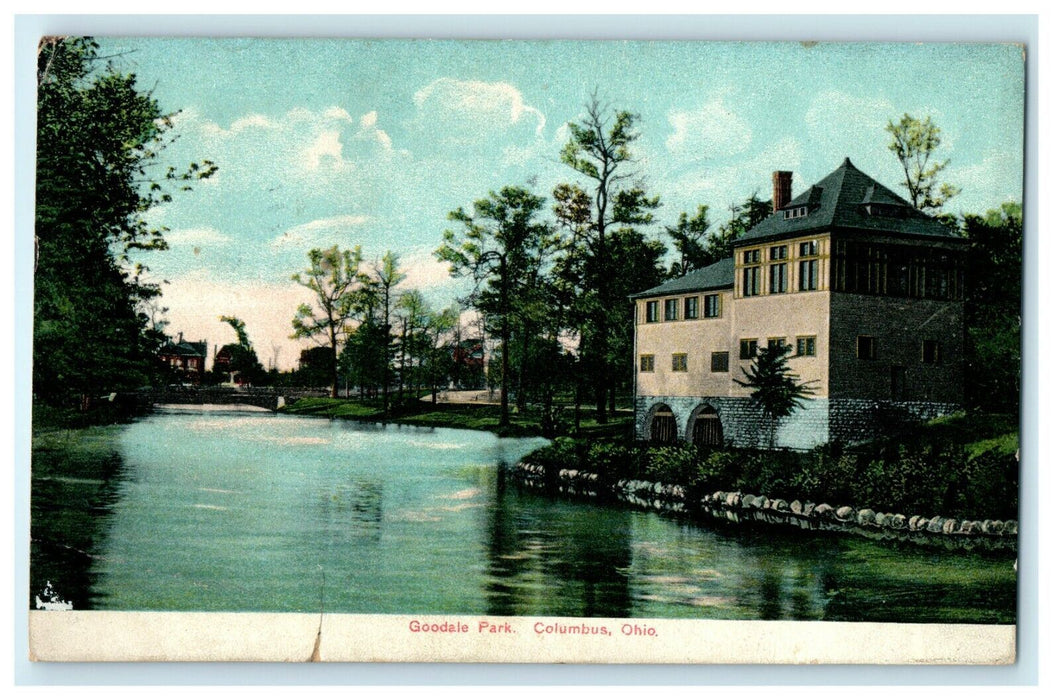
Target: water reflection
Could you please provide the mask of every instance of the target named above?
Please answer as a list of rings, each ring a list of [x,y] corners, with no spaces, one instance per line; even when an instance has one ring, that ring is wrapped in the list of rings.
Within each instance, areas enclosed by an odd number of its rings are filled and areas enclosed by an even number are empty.
[[[157,415],[117,430],[87,457],[83,442],[34,451],[32,585],[35,593],[48,581],[78,609],[277,611],[320,611],[344,613],[466,614],[692,618],[968,622],[1013,622],[1015,613],[1015,576],[1008,558],[928,551],[833,535],[693,524],[647,512],[547,497],[504,484],[496,464],[512,462],[541,443],[467,431],[379,427],[296,416]]]
[[[532,494],[519,494],[504,489],[490,511],[487,546],[490,574],[486,584],[488,613],[498,615],[522,615],[534,613],[561,616],[596,617],[628,617],[632,609],[628,572],[632,561],[630,538],[630,513],[603,507],[572,512],[566,504]]]

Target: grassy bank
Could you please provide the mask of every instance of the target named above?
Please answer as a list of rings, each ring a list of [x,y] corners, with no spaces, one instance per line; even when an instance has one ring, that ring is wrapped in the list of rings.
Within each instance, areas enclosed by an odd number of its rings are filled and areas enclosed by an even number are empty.
[[[508,426],[502,427],[499,421],[499,408],[495,405],[451,404],[442,403],[434,404],[416,400],[392,406],[388,417],[383,413],[381,401],[323,398],[304,398],[287,406],[281,411],[286,413],[379,422],[386,420],[402,424],[489,431],[502,436],[521,437],[525,436],[572,437],[587,440],[609,439],[619,441],[631,432],[632,414],[620,414],[602,425],[591,417],[589,409],[583,407],[578,431],[574,429],[574,409],[568,407],[562,412],[559,429],[549,435],[542,427],[542,414],[535,410],[513,411]]]
[[[809,452],[770,450],[700,448],[691,444],[655,445],[617,440],[562,439],[527,456],[526,460],[554,469],[574,469],[595,472],[607,483],[622,479],[643,479],[681,485],[696,499],[718,490],[768,495],[773,498],[854,505],[892,512],[938,514],[969,519],[988,518],[1008,519],[1017,517],[1018,469],[1016,423],[998,416],[960,414],[921,425],[908,426],[896,435],[855,446],[828,445]]]

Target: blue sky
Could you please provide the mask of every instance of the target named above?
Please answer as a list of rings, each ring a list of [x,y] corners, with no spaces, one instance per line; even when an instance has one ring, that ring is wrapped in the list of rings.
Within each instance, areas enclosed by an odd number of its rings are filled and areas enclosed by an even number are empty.
[[[594,89],[604,103],[640,114],[637,168],[646,189],[662,199],[656,235],[682,212],[708,203],[715,223],[726,219],[726,206],[755,192],[768,199],[772,170],[793,170],[796,193],[834,170],[844,158],[900,193],[901,169],[887,146],[886,122],[905,113],[932,117],[942,130],[941,157],[952,160],[944,178],[964,190],[948,207],[954,213],[979,212],[1022,197],[1024,64],[1020,46],[980,44],[836,44],[693,42],[566,42],[110,39],[101,42],[170,111],[181,110],[174,131],[180,137],[164,154],[173,165],[209,158],[221,166],[217,176],[148,214],[152,221],[169,227],[170,250],[143,257],[163,286],[171,332],[219,344],[235,340],[220,314],[241,316],[262,360],[288,368],[296,363],[300,344],[287,338],[295,307],[306,295],[289,277],[303,268],[309,247],[361,245],[368,265],[389,249],[399,252],[409,281],[441,307],[468,290],[431,256],[447,226],[446,214],[510,183],[528,186],[544,197],[557,183],[578,178],[558,161],[567,122],[578,118]]]

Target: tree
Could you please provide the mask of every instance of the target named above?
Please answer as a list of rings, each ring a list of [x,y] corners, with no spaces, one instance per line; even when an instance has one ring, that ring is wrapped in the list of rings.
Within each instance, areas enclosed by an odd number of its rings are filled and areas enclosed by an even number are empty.
[[[37,78],[36,267],[35,273],[33,382],[35,396],[59,404],[72,392],[80,396],[80,405],[85,409],[91,396],[107,391],[136,388],[152,380],[156,352],[166,340],[160,328],[151,326],[151,304],[161,290],[143,279],[146,268],[131,261],[134,251],[165,251],[164,228],[152,228],[143,216],[153,205],[172,200],[172,190],[188,190],[194,181],[210,177],[217,169],[211,162],[193,163],[183,172],[162,166],[161,153],[171,140],[172,119],[149,93],[138,91],[134,74],[125,74],[99,56],[97,43],[89,38],[46,37],[39,45]]]
[[[399,267],[399,256],[388,250],[384,255],[381,263],[374,266],[374,277],[370,279],[370,307],[381,303],[380,314],[380,333],[374,336],[383,342],[383,347],[373,354],[381,364],[380,370],[383,392],[383,408],[384,416],[389,415],[389,392],[391,377],[391,363],[393,355],[392,340],[392,318],[395,289],[407,276]]]
[[[679,260],[672,265],[670,271],[670,277],[679,277],[715,262],[708,247],[710,242],[709,231],[711,223],[708,217],[709,206],[699,205],[694,215],[690,217],[685,211],[680,214],[676,226],[664,228],[673,241]]]
[[[362,258],[359,246],[352,250],[340,251],[337,245],[325,250],[313,249],[308,252],[309,266],[305,272],[294,274],[291,279],[313,292],[315,308],[309,304],[301,304],[292,322],[294,332],[291,337],[310,339],[331,350],[331,398],[338,398],[338,364],[339,346],[343,343],[350,331],[350,323],[362,297],[364,285],[368,282],[367,278],[360,270]]]
[[[235,317],[221,316],[220,320],[230,325],[237,335],[237,343],[224,345],[222,349],[228,352],[230,360],[226,371],[239,374],[248,384],[259,384],[265,380],[266,373],[250,341],[245,329],[245,322]]]
[[[653,210],[659,206],[658,197],[649,197],[637,183],[631,167],[635,162],[631,148],[640,135],[634,127],[638,117],[629,111],[615,111],[610,117],[594,95],[586,106],[586,115],[581,121],[567,124],[572,135],[560,154],[562,162],[583,176],[590,184],[589,192],[574,184],[562,184],[554,189],[555,212],[560,223],[573,239],[568,252],[581,258],[566,268],[580,273],[577,320],[581,361],[590,374],[598,421],[607,422],[607,393],[614,397],[615,381],[630,364],[632,358],[609,359],[608,349],[617,334],[624,333],[629,323],[613,324],[610,317],[617,311],[628,317],[628,295],[631,291],[622,277],[616,275],[616,265],[620,263],[615,251],[616,241],[610,234],[620,227],[634,235],[641,235],[635,227],[653,223]]]
[[[526,287],[527,277],[535,256],[534,252],[548,246],[551,231],[548,226],[535,220],[545,201],[523,188],[508,186],[474,203],[473,214],[459,208],[449,214],[449,219],[462,225],[461,239],[452,230],[446,230],[443,235],[443,245],[435,252],[437,259],[450,263],[450,274],[455,277],[470,275],[475,282],[474,304],[497,334],[501,343],[500,389],[500,426],[506,426],[510,423],[509,410],[510,357],[512,337],[518,311],[517,297]]]
[[[765,347],[760,348],[751,365],[750,371],[741,367],[745,380],[736,379],[732,380],[742,387],[752,389],[751,400],[760,408],[770,421],[769,446],[775,448],[775,433],[777,424],[781,418],[791,415],[795,409],[801,407],[802,401],[812,395],[812,382],[799,382],[797,376],[789,368],[788,361],[792,348],[789,344],[771,343]]]
[[[966,314],[968,337],[967,399],[970,405],[994,412],[1017,413],[1019,408],[1022,247],[1023,218],[1021,205],[1010,202],[983,215],[964,215],[963,232],[969,243]]]
[[[885,130],[892,136],[888,147],[898,158],[904,172],[906,188],[914,207],[928,213],[935,213],[950,199],[961,191],[949,184],[939,184],[939,177],[949,163],[948,159],[941,162],[931,162],[935,151],[941,143],[941,130],[933,122],[931,118],[917,119],[905,112],[897,124],[889,120]]]

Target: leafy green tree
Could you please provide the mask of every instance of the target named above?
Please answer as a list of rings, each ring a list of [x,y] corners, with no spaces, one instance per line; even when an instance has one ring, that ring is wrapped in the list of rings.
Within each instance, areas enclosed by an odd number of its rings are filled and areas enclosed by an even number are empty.
[[[251,384],[260,384],[266,381],[267,375],[247,335],[244,322],[236,317],[226,316],[221,316],[219,320],[230,325],[237,335],[237,343],[224,345],[222,350],[226,350],[231,358],[228,367],[228,371],[237,373],[247,382]]]
[[[760,348],[749,369],[740,367],[745,379],[733,379],[739,386],[752,389],[751,399],[763,412],[769,420],[770,427],[769,442],[770,448],[775,447],[775,435],[776,427],[780,419],[790,415],[802,405],[802,401],[813,395],[812,382],[799,382],[798,377],[790,369],[788,362],[793,347],[786,344],[776,343]]]
[[[450,263],[450,274],[455,277],[471,275],[476,289],[470,300],[493,328],[501,343],[500,386],[500,426],[507,426],[510,421],[509,399],[511,347],[519,310],[518,297],[525,290],[529,273],[532,269],[536,251],[549,245],[550,227],[536,220],[545,200],[523,188],[509,186],[475,202],[472,214],[460,208],[450,213],[448,218],[462,226],[460,237],[450,229],[443,233],[443,244],[436,252],[437,259]]]
[[[151,323],[151,303],[161,291],[142,279],[146,268],[131,261],[133,251],[165,250],[164,228],[152,228],[143,216],[153,205],[172,200],[172,191],[189,189],[192,182],[209,177],[217,169],[211,162],[193,163],[183,173],[163,166],[160,155],[171,140],[172,119],[149,93],[138,90],[135,75],[120,72],[115,65],[99,56],[97,42],[85,37],[45,37],[38,47],[37,94],[36,249],[33,380],[35,396],[59,404],[70,394],[79,395],[82,408],[100,392],[135,388],[152,380],[156,350],[166,341],[160,328]]]
[[[374,266],[373,275],[369,280],[370,306],[378,306],[381,333],[374,336],[383,342],[383,346],[372,354],[381,362],[380,373],[382,381],[384,415],[389,415],[390,405],[390,390],[392,375],[392,364],[394,353],[392,319],[397,292],[396,287],[408,276],[401,270],[399,256],[388,250],[384,255],[380,264]]]
[[[970,244],[967,273],[967,293],[966,316],[969,343],[966,397],[970,405],[993,412],[1017,413],[1019,408],[1022,250],[1023,219],[1021,205],[1010,202],[983,215],[964,215],[963,231]]]
[[[579,335],[579,360],[588,371],[594,396],[598,421],[607,422],[607,395],[614,397],[616,378],[624,374],[632,358],[613,359],[608,351],[617,334],[624,333],[629,323],[614,323],[615,313],[629,318],[627,281],[615,273],[622,262],[616,250],[617,240],[610,234],[617,229],[627,230],[627,235],[642,235],[637,228],[654,222],[653,210],[659,206],[658,197],[650,197],[637,183],[632,146],[640,136],[635,127],[637,116],[627,111],[616,111],[609,115],[594,95],[586,106],[586,115],[581,121],[568,123],[571,137],[560,153],[562,162],[580,174],[590,186],[587,190],[576,184],[561,184],[553,190],[556,218],[571,237],[568,253],[581,259],[570,261],[565,271],[578,273],[579,296],[574,318]]]
[[[961,191],[950,184],[938,183],[941,174],[950,160],[931,162],[935,152],[941,143],[941,131],[929,116],[919,120],[906,112],[896,124],[889,120],[885,130],[892,136],[888,147],[898,158],[905,176],[905,185],[913,206],[927,213],[935,213],[950,199]]]
[[[716,261],[711,254],[709,247],[710,239],[709,231],[711,224],[708,216],[709,206],[699,205],[694,215],[690,216],[685,212],[680,213],[676,226],[665,228],[666,233],[673,241],[679,260],[672,264],[670,270],[670,277],[680,277],[692,271],[709,265]]]
[[[292,323],[294,339],[310,339],[331,350],[331,397],[338,397],[338,362],[339,348],[349,334],[354,313],[363,299],[364,287],[369,281],[360,270],[362,258],[359,246],[352,250],[340,251],[337,245],[325,250],[313,249],[308,252],[309,266],[304,272],[293,275],[291,279],[312,292],[314,305],[300,304]]]

